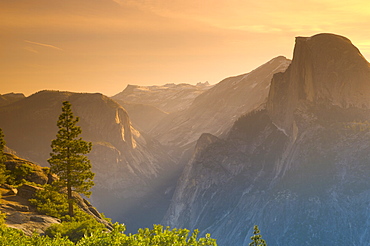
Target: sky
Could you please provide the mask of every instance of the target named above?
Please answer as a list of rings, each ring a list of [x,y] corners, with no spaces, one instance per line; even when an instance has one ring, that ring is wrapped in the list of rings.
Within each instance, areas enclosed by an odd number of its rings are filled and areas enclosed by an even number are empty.
[[[162,85],[168,83],[185,83],[194,84],[207,81],[212,84],[218,83],[224,78],[249,72],[273,58],[280,55],[292,58],[295,36],[310,36],[320,33],[334,33],[348,37],[368,60],[370,56],[370,0],[346,0],[230,0],[0,0],[0,94],[13,92],[23,93],[27,96],[41,90],[58,90],[80,92],[100,92],[110,97],[124,90],[127,85]]]

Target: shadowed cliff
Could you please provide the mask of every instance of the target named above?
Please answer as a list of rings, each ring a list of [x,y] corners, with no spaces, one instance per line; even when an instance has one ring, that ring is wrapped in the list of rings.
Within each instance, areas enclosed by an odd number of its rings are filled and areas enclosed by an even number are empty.
[[[205,233],[211,233],[221,246],[248,245],[252,227],[257,223],[264,234],[264,238],[270,245],[367,245],[370,239],[367,227],[370,225],[368,207],[370,200],[370,154],[370,112],[369,107],[370,89],[369,64],[347,38],[331,34],[321,34],[308,38],[297,38],[292,62],[287,70],[274,76],[268,98],[267,108],[244,115],[237,120],[225,140],[203,135],[199,140],[192,159],[186,167],[175,192],[174,197],[163,223],[178,227],[198,228]]]

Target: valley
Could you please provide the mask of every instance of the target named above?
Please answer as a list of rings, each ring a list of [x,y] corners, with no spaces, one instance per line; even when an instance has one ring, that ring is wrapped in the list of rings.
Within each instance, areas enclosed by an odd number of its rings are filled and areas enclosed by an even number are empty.
[[[46,90],[27,96],[11,93],[0,96],[0,128],[4,131],[8,151],[45,167],[51,150],[50,143],[57,131],[56,123],[62,102],[68,100],[75,115],[80,117],[79,125],[82,129],[82,138],[93,143],[92,152],[88,154],[95,177],[90,202],[108,217],[127,225],[128,232],[135,232],[139,228],[160,224],[177,228],[199,229],[202,236],[209,232],[222,246],[249,245],[253,225],[259,225],[269,245],[283,246],[298,245],[334,245],[366,245],[370,240],[367,230],[369,224],[370,182],[368,178],[370,174],[370,65],[348,38],[333,34],[319,34],[311,37],[296,37],[292,61],[282,56],[275,57],[250,72],[227,78],[214,85],[200,83],[196,85],[182,84],[166,84],[162,86],[143,86],[129,85],[121,92],[110,98],[100,93],[81,93]]]

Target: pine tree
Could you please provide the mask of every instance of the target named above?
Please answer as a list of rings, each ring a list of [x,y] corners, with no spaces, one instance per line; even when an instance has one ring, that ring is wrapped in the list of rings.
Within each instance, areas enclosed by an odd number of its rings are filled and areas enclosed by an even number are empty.
[[[74,217],[72,192],[75,192],[83,194],[89,197],[91,195],[90,188],[94,185],[93,181],[94,175],[91,171],[91,164],[89,160],[85,155],[91,151],[92,146],[92,142],[87,142],[78,137],[82,132],[80,127],[75,125],[79,121],[79,117],[74,117],[71,109],[71,105],[68,101],[64,101],[62,108],[62,112],[57,123],[59,130],[54,141],[53,139],[51,146],[52,150],[51,157],[48,161],[51,167],[51,171],[59,176],[59,180],[55,182],[59,186],[67,188],[67,192],[69,208],[69,216]]]
[[[0,127],[0,161],[1,161],[3,157],[3,153],[5,146],[6,143],[4,139],[4,135],[2,130]]]
[[[251,238],[252,242],[248,245],[251,246],[267,246],[267,245],[265,241],[266,240],[263,240],[258,227],[257,225],[254,226],[254,230],[253,234],[254,234]]]
[[[4,163],[6,159],[6,158],[4,154],[4,150],[5,146],[6,143],[4,139],[4,135],[2,130],[0,127],[0,184],[6,183],[5,182],[7,178],[6,171],[6,169]]]

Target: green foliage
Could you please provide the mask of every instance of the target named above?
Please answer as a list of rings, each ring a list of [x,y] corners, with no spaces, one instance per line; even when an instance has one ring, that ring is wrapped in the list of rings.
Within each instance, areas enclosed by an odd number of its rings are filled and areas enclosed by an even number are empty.
[[[3,224],[4,226],[6,215],[6,214],[1,212],[0,210],[0,228]]]
[[[254,230],[253,234],[254,234],[251,238],[252,242],[248,245],[251,246],[267,246],[267,245],[265,241],[266,240],[263,240],[258,227],[257,225],[254,226]]]
[[[0,157],[2,157],[3,153],[6,143],[4,139],[4,135],[2,130],[0,127]]]
[[[20,186],[24,184],[29,184],[38,186],[42,185],[42,183],[46,182],[48,173],[50,168],[44,167],[42,168],[38,165],[26,160],[20,158],[11,154],[8,153],[4,154],[7,160],[6,165],[3,166],[5,173],[7,177],[6,179],[6,183],[15,186]],[[39,182],[37,184],[33,182]]]
[[[0,184],[2,184],[6,183],[6,182],[8,178],[7,172],[4,164],[2,163],[0,163]]]
[[[21,164],[16,166],[14,170],[11,171],[9,176],[8,179],[8,183],[12,184],[13,185],[20,185],[25,183],[26,182],[26,178],[31,175],[34,171],[33,167],[29,164],[25,163],[21,163]]]
[[[88,190],[94,185],[93,181],[94,175],[91,171],[91,164],[89,160],[85,155],[91,151],[92,146],[91,142],[87,142],[78,137],[82,132],[80,127],[75,125],[79,121],[79,117],[74,117],[71,108],[71,104],[67,101],[63,102],[62,112],[57,123],[59,130],[55,140],[53,140],[51,145],[52,149],[51,157],[48,161],[51,167],[51,171],[59,176],[59,181],[57,181],[57,185],[67,188],[68,201],[69,205],[69,212],[70,216],[73,216],[73,206],[72,191],[88,196],[92,193]]]
[[[46,234],[47,235],[53,238],[57,237],[60,235],[63,237],[67,237],[72,241],[76,243],[77,242],[86,235],[90,235],[93,233],[98,232],[102,232],[106,233],[106,230],[103,224],[97,222],[95,219],[92,218],[87,220],[81,221],[77,221],[63,222],[60,224],[54,224],[47,229]]]
[[[91,216],[80,210],[76,204],[73,204],[75,213],[74,217],[70,217],[69,214],[68,199],[66,194],[57,190],[56,188],[46,184],[45,189],[39,190],[35,193],[35,198],[29,200],[32,205],[36,207],[37,211],[44,214],[61,219],[62,223],[53,225],[46,231],[46,235],[47,235],[53,238],[58,237],[59,234],[64,237],[68,237],[71,241],[76,242],[80,239],[86,234],[89,234],[96,231],[105,231],[105,228],[103,224],[99,223],[93,218]]]
[[[69,215],[68,199],[66,194],[54,187],[49,185],[45,185],[45,189],[38,190],[35,194],[35,198],[29,200],[31,204],[36,207],[37,211],[43,214],[57,218],[61,219],[63,221],[71,221],[72,219]],[[75,215],[73,219],[74,221],[82,221],[90,219],[90,216],[85,213],[79,209],[77,205],[74,204]]]
[[[102,219],[108,222],[108,223],[112,224],[112,219],[107,217],[106,217],[104,213],[99,213]]]
[[[4,135],[2,130],[0,127],[0,184],[4,184],[6,181],[8,176],[6,172],[5,164],[4,163],[6,159],[6,156],[4,154],[4,148],[6,143],[4,139]]]
[[[74,246],[75,244],[67,238],[63,238],[59,236],[54,238],[44,236],[40,236],[37,234],[35,234],[30,237],[25,235],[22,231],[11,228],[4,226],[0,226],[0,246],[11,246],[9,245],[16,246]]]
[[[48,231],[54,231],[52,237],[46,236],[40,236],[36,234],[30,237],[24,235],[21,231],[4,226],[0,226],[0,246],[52,246],[70,246],[74,245],[79,246],[161,246],[217,246],[216,240],[211,238],[208,234],[202,238],[198,238],[198,230],[190,234],[188,229],[172,229],[159,225],[155,225],[153,229],[140,229],[137,234],[124,234],[125,226],[118,223],[114,224],[114,229],[110,232],[105,231],[100,228],[89,225],[90,221],[85,223],[70,223],[63,225],[56,229],[54,227]],[[68,237],[75,236],[80,237],[84,232],[84,236],[78,241],[73,242]],[[62,235],[67,231],[68,236],[64,237]]]
[[[67,196],[64,194],[59,192],[48,185],[44,188],[46,189],[38,190],[35,194],[35,198],[29,200],[32,205],[35,206],[38,212],[54,217],[64,220],[66,220],[66,215],[68,215],[68,203]]]
[[[127,235],[123,233],[126,230],[124,225],[115,224],[113,231],[109,233],[99,232],[92,234],[81,239],[77,245],[90,246],[97,245],[108,246],[112,245],[129,246],[202,246],[217,246],[215,239],[210,238],[209,234],[202,238],[198,238],[198,231],[196,230],[190,234],[190,231],[186,229],[174,229],[172,230],[168,227],[165,228],[160,225],[154,225],[154,229],[139,229],[138,234],[131,234]]]

